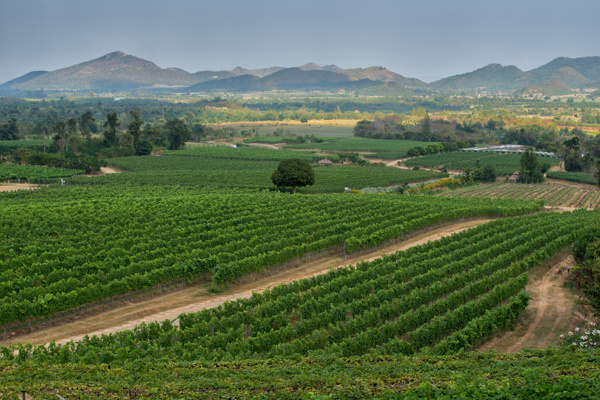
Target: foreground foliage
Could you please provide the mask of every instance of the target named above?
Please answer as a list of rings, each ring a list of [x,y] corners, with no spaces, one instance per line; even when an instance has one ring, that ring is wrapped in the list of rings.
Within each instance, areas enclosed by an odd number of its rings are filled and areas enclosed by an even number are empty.
[[[358,250],[446,220],[485,215],[512,215],[539,210],[539,204],[500,201],[380,196],[327,195],[299,196],[277,193],[199,191],[190,187],[155,187],[105,186],[86,188],[41,189],[30,193],[4,194],[0,214],[0,292],[0,325],[47,315],[102,299],[150,287],[158,283],[187,278],[209,273],[216,284],[222,284],[245,274],[287,261],[305,254],[335,247],[341,251],[346,240],[346,251]]]
[[[313,354],[347,356],[367,354],[416,354],[426,347],[434,354],[447,354],[471,347],[500,327],[509,326],[526,306],[528,298],[522,291],[525,287],[529,270],[571,243],[589,229],[582,221],[598,220],[598,213],[582,211],[572,214],[545,213],[499,220],[373,261],[360,263],[356,266],[333,270],[326,274],[278,286],[249,298],[226,303],[218,307],[180,316],[178,328],[169,321],[141,325],[132,330],[91,338],[61,346],[36,347],[18,346],[3,350],[3,357],[22,361],[33,359],[42,362],[125,363],[129,360],[224,360]]]
[[[191,399],[273,399],[363,399],[367,398],[388,399],[459,399],[596,399],[600,390],[600,351],[582,352],[552,349],[548,350],[525,351],[516,354],[466,353],[450,356],[368,356],[348,358],[324,357],[292,357],[263,360],[220,362],[132,362],[122,366],[107,364],[82,366],[78,364],[49,364],[30,361],[19,363],[0,361],[0,392],[8,399],[15,399],[24,391],[36,399],[45,400],[56,399],[55,391],[68,400],[137,398],[148,399],[182,398]]]
[[[174,152],[158,157],[127,157],[109,160],[109,164],[130,172],[90,178],[82,178],[71,180],[74,184],[89,185],[101,185],[124,184],[147,186],[180,185],[198,187],[276,189],[270,177],[279,164],[275,161],[264,161],[206,157],[179,152]],[[343,192],[345,187],[356,188],[371,186],[387,186],[444,177],[448,175],[427,171],[412,171],[389,167],[331,166],[333,167],[315,167],[315,185],[298,188],[299,193],[320,193]],[[273,157],[278,158],[287,153],[276,150],[268,150],[257,149],[263,154],[269,154]],[[244,149],[230,149],[237,152]]]

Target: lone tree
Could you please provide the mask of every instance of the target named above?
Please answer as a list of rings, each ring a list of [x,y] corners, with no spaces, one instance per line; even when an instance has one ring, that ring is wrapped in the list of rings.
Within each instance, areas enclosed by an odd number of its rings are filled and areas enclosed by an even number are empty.
[[[549,165],[545,163],[539,163],[538,158],[533,149],[534,148],[527,148],[523,154],[522,154],[520,162],[521,166],[519,178],[519,182],[524,183],[539,183],[544,181],[544,175],[549,169]]]
[[[291,187],[294,195],[298,186],[302,186],[313,185],[315,181],[315,173],[309,163],[303,160],[295,158],[290,158],[280,162],[277,169],[273,173],[271,178],[274,184],[278,187]]]
[[[190,132],[186,124],[182,120],[178,119],[169,119],[164,125],[164,129],[166,130],[169,141],[169,150],[179,150],[183,148],[186,140],[188,140],[190,136]]]

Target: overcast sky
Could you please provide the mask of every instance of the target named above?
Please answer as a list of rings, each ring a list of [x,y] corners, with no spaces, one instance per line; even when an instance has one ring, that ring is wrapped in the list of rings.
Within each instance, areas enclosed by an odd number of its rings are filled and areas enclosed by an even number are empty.
[[[161,67],[177,67],[189,71],[230,69],[240,66],[251,69],[273,66],[291,67],[313,62],[321,65],[335,64],[343,68],[382,66],[408,77],[416,77],[427,82],[476,69],[491,63],[516,66],[524,70],[536,68],[558,57],[600,56],[600,0],[555,1],[551,0],[377,0],[364,1],[344,0],[71,0],[0,0],[0,84],[34,70],[53,70],[93,59],[114,51],[119,51],[152,61]]]

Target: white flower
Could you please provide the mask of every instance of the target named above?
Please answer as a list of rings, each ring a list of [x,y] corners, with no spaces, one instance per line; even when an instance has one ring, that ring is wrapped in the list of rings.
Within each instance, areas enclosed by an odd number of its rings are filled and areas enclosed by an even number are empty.
[[[580,330],[579,327],[576,327],[575,330],[577,332]]]

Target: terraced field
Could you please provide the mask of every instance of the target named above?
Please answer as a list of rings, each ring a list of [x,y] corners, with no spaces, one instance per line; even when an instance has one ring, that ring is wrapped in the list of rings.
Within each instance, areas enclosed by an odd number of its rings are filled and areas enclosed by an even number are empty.
[[[561,183],[555,181],[539,184],[518,184],[502,182],[466,187],[451,191],[442,192],[438,196],[451,197],[463,197],[516,199],[527,200],[544,200],[547,206],[555,206],[581,208],[597,208],[600,204],[600,192],[597,187],[589,185],[580,185]]]

